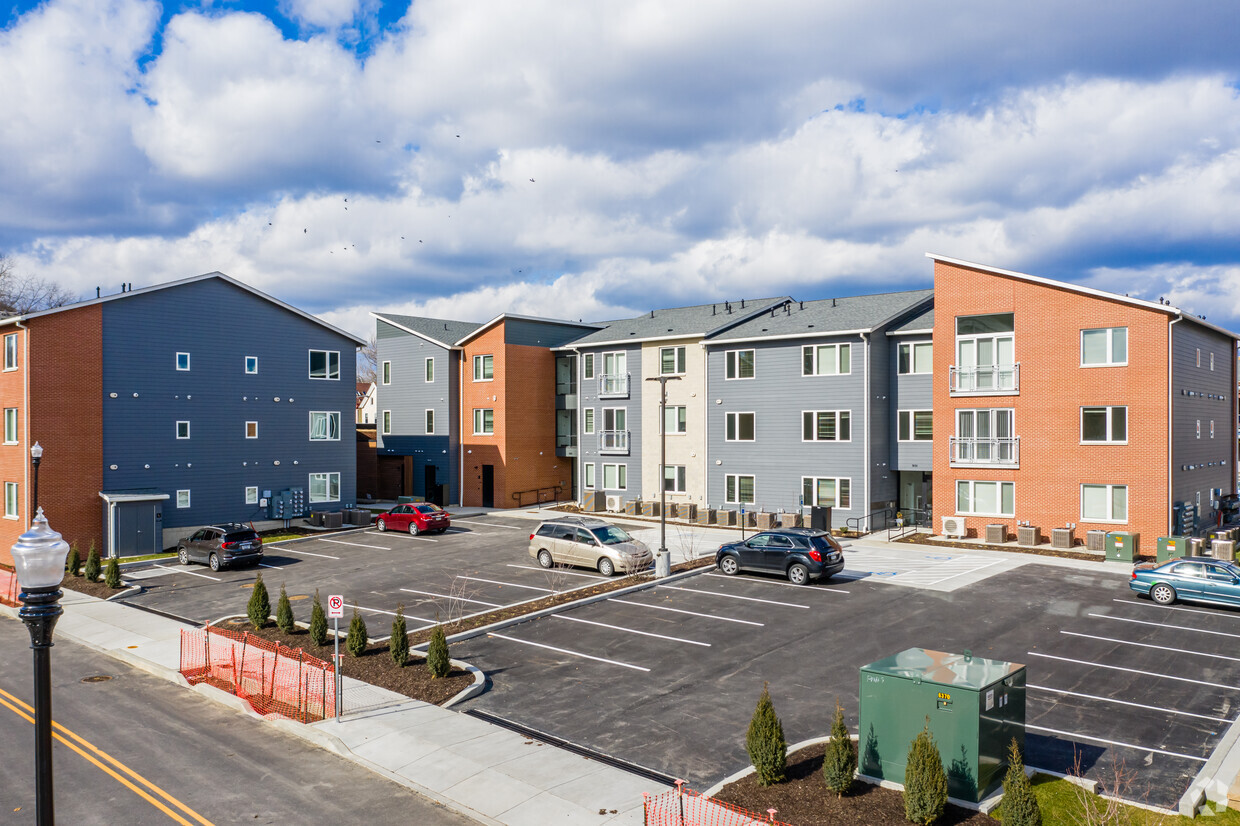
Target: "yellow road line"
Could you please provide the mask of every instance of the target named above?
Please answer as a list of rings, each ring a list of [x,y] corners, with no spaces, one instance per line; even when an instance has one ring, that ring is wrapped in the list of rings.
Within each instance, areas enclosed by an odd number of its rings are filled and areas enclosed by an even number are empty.
[[[149,803],[183,826],[193,826],[188,820],[102,762],[96,756],[114,766],[204,826],[215,826],[211,822],[168,793],[85,739],[53,720],[53,737],[144,799]],[[0,704],[29,722],[34,724],[33,707],[0,688]]]

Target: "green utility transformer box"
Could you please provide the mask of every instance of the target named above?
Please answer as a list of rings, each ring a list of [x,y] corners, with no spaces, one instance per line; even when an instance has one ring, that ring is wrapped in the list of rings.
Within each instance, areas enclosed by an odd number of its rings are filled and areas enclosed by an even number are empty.
[[[1166,536],[1157,538],[1157,563],[1166,562],[1174,558],[1179,558],[1185,556],[1188,550],[1188,536],[1177,536]]]
[[[1015,738],[1023,753],[1025,736],[1026,672],[1025,665],[925,649],[912,648],[860,668],[859,741],[860,774],[903,784],[908,752],[913,741],[925,726],[927,718],[947,774],[949,796],[976,803],[1003,782],[1010,741]]]
[[[1106,548],[1105,559],[1133,562],[1139,554],[1139,533],[1125,532],[1109,532],[1106,536]]]

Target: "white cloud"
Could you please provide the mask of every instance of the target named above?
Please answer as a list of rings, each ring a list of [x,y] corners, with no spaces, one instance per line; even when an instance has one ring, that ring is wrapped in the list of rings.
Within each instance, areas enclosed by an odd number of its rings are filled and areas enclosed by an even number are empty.
[[[334,30],[351,23],[360,11],[360,0],[285,0],[282,6],[288,16],[306,25],[325,29]]]

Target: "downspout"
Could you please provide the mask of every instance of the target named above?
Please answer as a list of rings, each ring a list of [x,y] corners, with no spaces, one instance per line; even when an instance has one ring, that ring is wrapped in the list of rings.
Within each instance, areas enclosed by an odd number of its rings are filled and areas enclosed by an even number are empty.
[[[1171,320],[1168,326],[1168,408],[1169,423],[1167,441],[1168,445],[1168,498],[1167,502],[1168,506],[1166,513],[1167,536],[1175,535],[1174,525],[1172,519],[1174,504],[1173,484],[1174,460],[1173,445],[1175,421],[1174,410],[1173,369],[1173,326],[1184,319],[1181,313]]]
[[[870,507],[870,470],[871,448],[870,432],[871,424],[869,416],[870,381],[870,361],[871,353],[867,337],[868,333],[863,332],[859,334],[863,345],[864,369],[863,412],[865,447],[863,484],[864,495],[863,506],[866,508]],[[868,509],[865,518],[865,527],[867,534],[870,530],[869,515]]]
[[[709,418],[710,403],[709,382],[709,349],[704,339],[701,344],[703,355],[703,373],[702,396],[700,407],[702,417],[702,441],[700,445],[700,468],[702,472],[701,479],[701,506],[704,510],[707,505],[707,497],[709,490],[710,469],[708,454],[708,449],[710,433]],[[755,346],[755,376],[756,374],[756,357],[757,349]]]
[[[577,436],[577,454],[573,459],[576,474],[570,475],[570,484],[574,475],[578,482],[577,489],[578,501],[584,504],[585,491],[583,454],[584,450],[584,415],[583,408],[584,384],[584,370],[580,349],[575,347],[570,349],[574,354],[574,371],[576,375],[577,405],[575,417],[578,425]],[[595,498],[597,507],[597,492]]]
[[[23,486],[25,507],[23,509],[27,517],[26,525],[32,524],[35,514],[31,514],[30,465],[25,457],[28,456],[29,446],[33,444],[30,438],[30,420],[29,379],[30,374],[29,355],[29,342],[30,330],[19,321],[15,322],[17,328],[24,331],[23,339],[22,376],[23,392],[22,396],[23,424],[24,443],[19,439],[23,452]]]

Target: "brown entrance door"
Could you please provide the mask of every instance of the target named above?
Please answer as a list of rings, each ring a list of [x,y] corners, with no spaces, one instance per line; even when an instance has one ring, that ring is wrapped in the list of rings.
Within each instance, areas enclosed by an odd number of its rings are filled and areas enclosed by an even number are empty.
[[[481,493],[482,503],[482,507],[494,507],[494,466],[489,464],[484,464],[482,467],[482,489]]]

